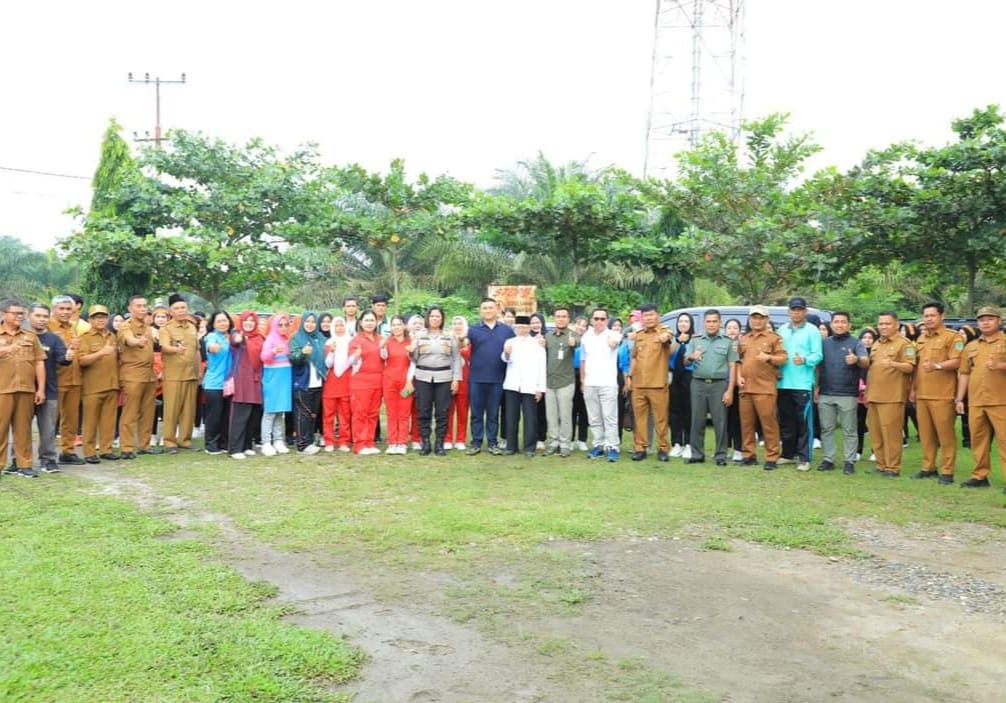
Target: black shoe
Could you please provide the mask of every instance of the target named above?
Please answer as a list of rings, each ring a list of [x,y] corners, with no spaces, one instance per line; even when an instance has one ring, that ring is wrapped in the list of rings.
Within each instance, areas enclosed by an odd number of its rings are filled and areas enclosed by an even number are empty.
[[[26,478],[38,478],[38,473],[34,469],[30,468],[24,469],[17,469],[16,472],[19,476]]]
[[[495,453],[490,448],[490,454],[506,456],[512,456],[516,454],[516,451],[508,449],[506,450],[499,450],[497,449]]]
[[[832,461],[828,460],[823,460],[817,469],[819,471],[830,471],[836,469],[835,465]]]
[[[990,488],[990,483],[987,478],[979,479],[971,478],[966,481],[962,482],[960,486],[962,488]]]
[[[686,460],[685,464],[704,464],[706,459],[702,458],[694,458],[694,457]]]
[[[492,445],[494,446],[489,446],[487,451],[490,455],[497,456],[501,456],[504,452],[498,446]],[[510,453],[514,453],[512,450]]]
[[[752,466],[757,465],[758,461],[755,457],[751,457],[747,458],[743,458],[737,463],[742,466]]]
[[[657,456],[657,460],[660,462],[669,462],[669,453],[662,451],[658,451]]]
[[[48,461],[43,464],[41,470],[45,473],[60,473],[61,469],[57,463],[52,461]]]
[[[727,466],[727,462],[726,459],[715,459],[715,465],[723,467],[723,466]]]
[[[93,455],[85,457],[84,461],[89,464],[100,464],[101,460],[97,455]]]
[[[634,451],[631,456],[631,461],[640,461],[646,459],[646,451]]]
[[[432,448],[429,439],[423,439],[421,442],[421,447],[419,451],[420,455],[425,456],[429,456],[432,452]]]
[[[434,450],[434,454],[438,456],[445,456],[446,452],[444,447],[444,443],[442,440],[438,440],[435,444]]]
[[[969,439],[966,438],[962,440],[962,447],[965,448],[971,448],[971,443]]]
[[[777,462],[771,461],[766,461],[763,467],[765,471],[769,471],[776,470],[778,467]]]
[[[851,475],[855,473],[855,468],[853,462],[844,462],[843,469],[843,474],[847,475]]]
[[[161,453],[152,449],[142,449],[135,453],[138,455],[155,455]]]
[[[115,461],[119,459],[118,455],[110,453],[99,454],[99,458],[103,460]]]
[[[77,454],[73,453],[67,454],[60,454],[58,458],[58,462],[62,464],[68,464],[79,465],[84,463],[84,460],[80,458]]]
[[[19,472],[15,464],[12,464],[4,469],[3,470],[3,474],[11,475],[15,475]]]
[[[482,450],[480,446],[470,446],[466,451],[466,456],[474,456],[480,454]]]
[[[893,471],[887,470],[882,472],[881,473],[881,477],[885,478],[894,479],[900,478],[900,473],[895,472]]]
[[[537,452],[533,451],[526,451],[525,454],[526,458],[530,459],[535,457]]]
[[[132,460],[136,458],[136,453],[132,452],[126,452],[119,455],[119,458],[123,460]]]
[[[934,469],[929,471],[925,470],[921,470],[909,477],[916,480],[932,478],[936,478],[938,474],[937,470]]]
[[[940,475],[937,482],[941,485],[952,485],[954,482],[954,475]]]

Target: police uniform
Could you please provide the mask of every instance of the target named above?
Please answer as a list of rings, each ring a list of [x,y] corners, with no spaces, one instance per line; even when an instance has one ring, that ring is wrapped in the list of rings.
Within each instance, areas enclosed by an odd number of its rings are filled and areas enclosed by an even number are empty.
[[[196,326],[186,319],[182,320],[173,319],[160,328],[158,337],[162,350],[169,347],[181,351],[174,353],[163,353],[163,441],[166,451],[177,447],[190,448],[195,418],[200,359]]]
[[[1001,363],[1006,362],[1006,335],[998,328],[991,338],[980,336],[966,345],[963,352],[959,373],[962,378],[967,377],[966,395],[969,403],[971,447],[974,460],[972,479],[986,482],[990,471],[991,441],[993,432],[997,443],[1002,470],[1006,476],[1006,370],[988,369],[985,364],[990,361]],[[989,307],[978,309],[978,317],[989,315],[1001,317],[997,309]]]
[[[942,459],[939,469],[940,475],[953,476],[956,462],[956,437],[955,428],[956,416],[954,403],[957,381],[956,369],[947,370],[940,367],[944,362],[960,359],[965,345],[959,335],[944,326],[932,333],[924,331],[915,342],[917,363],[914,381],[918,430],[922,449],[922,472],[930,475],[936,472],[936,461],[937,449],[942,449]],[[921,367],[928,361],[936,367],[928,371]]]
[[[726,429],[726,407],[723,402],[723,395],[728,389],[733,365],[739,360],[737,344],[727,336],[720,334],[713,336],[704,333],[691,338],[686,349],[686,358],[691,358],[697,350],[701,350],[701,358],[692,360],[692,380],[690,386],[691,417],[690,440],[692,461],[704,461],[704,436],[707,411],[714,426],[715,450],[714,457],[717,463],[725,463],[728,440]]]
[[[12,332],[0,324],[0,348],[4,353],[0,354],[0,460],[7,461],[9,437],[12,429],[15,460],[18,469],[32,469],[32,446],[31,427],[40,369],[42,377],[41,382],[44,393],[44,368],[45,354],[34,332],[19,328]]]
[[[866,384],[866,399],[868,406],[868,426],[878,471],[900,476],[902,452],[902,435],[905,406],[912,375],[893,367],[880,365],[884,358],[893,362],[916,364],[916,354],[914,345],[906,339],[897,335],[887,339],[877,338],[870,350],[870,364]]]
[[[668,418],[668,364],[673,336],[667,328],[658,326],[652,329],[644,328],[635,333],[631,355],[630,373],[634,424],[634,452],[646,452],[647,445],[648,414],[652,412],[654,420],[654,429],[659,451],[667,454],[670,450],[667,422]],[[660,341],[665,334],[668,341]]]
[[[80,425],[81,385],[82,380],[78,349],[69,364],[59,366],[57,372],[60,445],[60,454],[59,461],[81,463],[75,452],[75,441]],[[79,339],[76,323],[72,320],[64,323],[52,318],[49,323],[49,329],[61,338],[68,349],[75,349],[75,341]]]
[[[781,445],[776,403],[778,391],[778,368],[787,361],[788,356],[780,336],[766,329],[758,332],[752,331],[742,336],[738,343],[738,353],[740,360],[740,377],[744,383],[740,390],[740,414],[742,434],[742,455],[744,460],[756,459],[756,424],[760,423],[765,444],[765,463],[777,463],[780,457]],[[757,357],[763,350],[773,357],[768,361],[761,361]]]
[[[120,449],[125,455],[139,451],[149,451],[155,412],[156,394],[156,376],[154,372],[154,341],[150,334],[151,327],[140,317],[134,316],[122,325],[118,332],[120,366],[119,379],[123,394],[123,404],[119,427]],[[143,341],[142,346],[133,346],[137,341]]]
[[[113,458],[112,449],[114,438],[119,386],[118,365],[118,344],[115,333],[109,329],[99,330],[93,328],[81,335],[79,353],[82,358],[83,444],[85,459],[90,459],[100,455],[104,458]],[[94,305],[88,310],[89,317],[102,314],[108,315],[106,307]],[[98,356],[104,349],[111,349],[107,354]]]

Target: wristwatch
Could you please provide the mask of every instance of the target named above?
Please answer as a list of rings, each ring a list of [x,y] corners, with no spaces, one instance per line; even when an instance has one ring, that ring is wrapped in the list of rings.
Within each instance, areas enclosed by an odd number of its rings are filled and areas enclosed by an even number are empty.
[[[935,365],[935,369],[938,370],[943,370],[942,364],[939,362],[938,361]]]

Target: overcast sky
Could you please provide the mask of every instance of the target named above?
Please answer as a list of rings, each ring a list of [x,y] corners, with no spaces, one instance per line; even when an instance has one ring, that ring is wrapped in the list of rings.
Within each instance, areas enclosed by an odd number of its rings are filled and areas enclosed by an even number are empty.
[[[71,231],[74,223],[60,212],[70,205],[89,203],[89,181],[97,162],[101,135],[112,115],[131,133],[154,130],[154,88],[126,82],[127,72],[173,78],[187,72],[188,84],[162,87],[162,125],[202,131],[234,142],[257,136],[287,149],[307,140],[319,143],[326,161],[383,169],[393,157],[404,157],[410,172],[446,173],[486,186],[495,172],[542,150],[553,162],[588,158],[594,166],[616,164],[641,175],[645,145],[655,0],[402,0],[323,2],[132,2],[64,2],[6,3],[0,14],[0,60],[4,109],[0,122],[0,235],[13,235],[43,249]],[[751,0],[747,1],[745,118],[789,111],[793,129],[813,132],[825,151],[813,165],[852,166],[867,150],[907,138],[940,145],[951,138],[949,122],[979,106],[1006,102],[1001,37],[1006,21],[1006,4],[993,0],[958,0],[954,4],[924,0]],[[82,176],[83,180],[10,172],[10,167]]]

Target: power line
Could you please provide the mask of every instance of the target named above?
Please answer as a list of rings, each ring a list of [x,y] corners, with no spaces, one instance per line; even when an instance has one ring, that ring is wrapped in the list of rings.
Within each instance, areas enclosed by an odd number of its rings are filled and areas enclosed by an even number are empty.
[[[0,171],[14,172],[35,175],[55,177],[83,180],[90,180],[90,177],[75,175],[21,168],[0,166]]]

